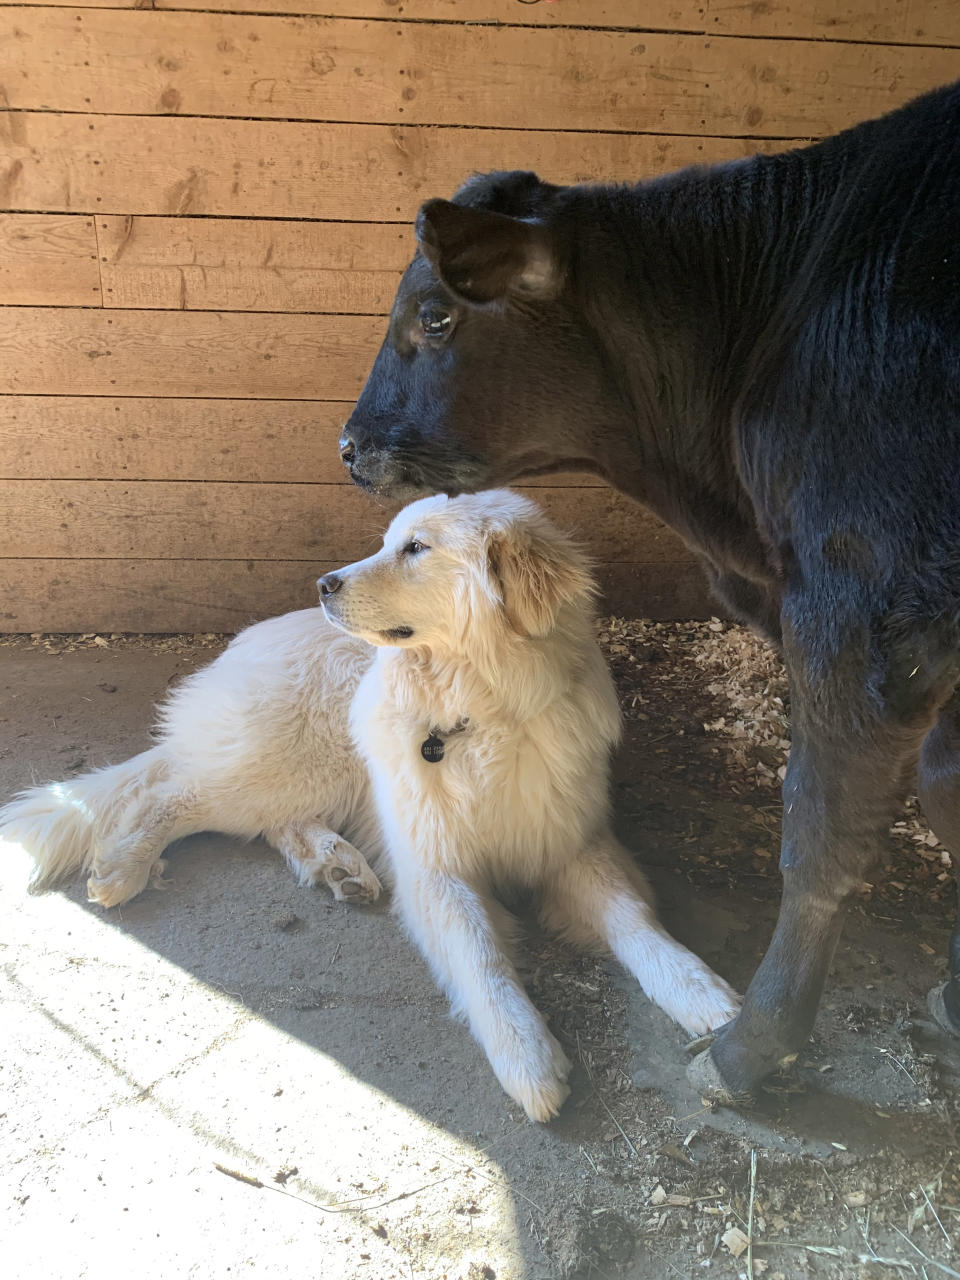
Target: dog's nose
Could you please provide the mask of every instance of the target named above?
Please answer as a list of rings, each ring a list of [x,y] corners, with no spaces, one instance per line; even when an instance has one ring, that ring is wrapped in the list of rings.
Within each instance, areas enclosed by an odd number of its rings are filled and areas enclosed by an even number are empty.
[[[318,582],[321,597],[325,598],[334,594],[342,587],[342,579],[335,573],[329,573],[320,578]]]
[[[346,466],[350,466],[354,460],[356,455],[356,449],[355,442],[347,435],[345,434],[340,437],[339,446],[341,459]]]

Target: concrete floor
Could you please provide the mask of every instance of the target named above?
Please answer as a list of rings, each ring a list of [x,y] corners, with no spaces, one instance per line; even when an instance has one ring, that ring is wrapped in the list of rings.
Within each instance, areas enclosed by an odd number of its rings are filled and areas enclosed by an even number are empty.
[[[611,1057],[582,1055],[565,1115],[549,1128],[530,1125],[500,1090],[479,1049],[448,1013],[423,964],[399,933],[387,908],[353,909],[296,886],[278,858],[263,846],[203,835],[186,842],[171,856],[171,889],[151,891],[114,913],[88,906],[81,889],[27,898],[15,850],[4,849],[0,890],[0,1228],[5,1275],[58,1280],[119,1274],[143,1280],[269,1273],[272,1278],[534,1280],[577,1270],[561,1247],[571,1218],[608,1224],[586,1274],[612,1275],[635,1249],[616,1235],[670,1173],[677,1141],[703,1109],[683,1088],[683,1035],[607,966],[549,949],[537,979],[593,1002]],[[172,680],[212,656],[212,648],[118,645],[56,654],[25,642],[0,649],[0,798],[34,780],[48,780],[122,758],[146,747],[152,707]],[[758,955],[775,906],[775,889],[751,925],[719,903],[704,914],[684,903],[684,922],[709,960],[720,962],[733,934],[745,940],[727,976],[743,982]],[[635,1256],[630,1276],[679,1275],[680,1244],[661,1254],[655,1239]],[[648,1102],[625,1143],[618,1100],[629,1093]],[[628,1036],[643,1060],[616,1080],[617,1055]],[[721,1249],[709,1274],[735,1277],[744,1267]],[[919,984],[943,968],[935,956]]]

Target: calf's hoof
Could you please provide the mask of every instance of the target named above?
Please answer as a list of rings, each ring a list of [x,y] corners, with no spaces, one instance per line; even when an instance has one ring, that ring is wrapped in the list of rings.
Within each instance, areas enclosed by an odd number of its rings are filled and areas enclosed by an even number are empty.
[[[938,1026],[949,1034],[960,1038],[960,984],[954,979],[940,983],[929,991],[927,999],[928,1008]]]
[[[751,1106],[755,1101],[755,1095],[750,1091],[738,1090],[731,1087],[723,1078],[713,1056],[712,1049],[708,1048],[697,1054],[689,1064],[686,1074],[689,1081],[704,1101],[714,1105],[738,1108]]]

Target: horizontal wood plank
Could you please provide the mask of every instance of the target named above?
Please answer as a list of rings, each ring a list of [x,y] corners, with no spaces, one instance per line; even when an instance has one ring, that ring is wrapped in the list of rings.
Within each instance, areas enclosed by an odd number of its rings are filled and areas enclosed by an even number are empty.
[[[415,248],[412,231],[405,226],[353,223],[129,217],[97,217],[104,299],[107,307],[385,314],[389,310],[400,276]]]
[[[353,408],[352,402],[69,396],[0,396],[0,477],[5,479],[166,480],[240,482],[347,482],[336,444],[341,426]]]
[[[208,0],[153,0],[149,7],[141,0],[76,0],[72,7],[117,9],[198,10],[274,14],[310,14],[330,17],[443,22],[479,22],[531,26],[636,27],[641,20],[650,29],[703,31],[705,11],[711,0],[646,0],[640,10],[636,0],[562,0],[562,8],[542,3],[522,5],[516,0]],[[31,0],[34,4],[52,7],[62,6],[65,0]],[[23,0],[0,0],[0,7],[23,4]],[[793,0],[794,5],[810,4],[813,0]],[[879,0],[880,8],[891,0]]]
[[[842,0],[752,0],[748,3],[732,3],[728,0],[693,0],[704,12],[705,30],[719,34],[785,37],[797,39],[836,40],[960,46],[960,7],[955,0]]]
[[[376,549],[380,533],[394,511],[371,501],[360,491],[345,486],[206,483],[65,481],[5,481],[0,486],[6,519],[0,534],[0,557],[211,559],[313,559],[345,562],[361,558]]]
[[[80,306],[101,305],[101,288],[94,221],[92,217],[75,215],[0,214],[0,305],[47,305]]]
[[[0,309],[0,348],[6,355],[0,366],[0,393],[304,399],[352,400],[358,394],[383,336],[384,323],[381,317],[198,312],[116,311],[24,307]]]
[[[510,128],[519,120],[528,128],[542,130],[618,130],[668,134],[784,137],[828,134],[900,105],[914,95],[957,78],[957,51],[923,46],[894,46],[646,33],[561,28],[552,30],[465,23],[373,22],[344,19],[39,6],[0,10],[0,48],[9,49],[21,70],[4,85],[10,109],[145,115],[229,116],[358,123],[447,125]]]
[[[354,407],[350,401],[249,400],[27,395],[0,396],[0,479],[184,480],[188,481],[349,483],[338,454],[337,442],[342,425]],[[562,473],[527,481],[528,487],[601,486],[602,480],[582,473]]]
[[[201,10],[272,14],[315,14],[334,17],[427,21],[503,23],[508,25],[619,28],[639,31],[706,32],[716,34],[947,45],[960,45],[960,6],[953,0],[844,0],[767,0],[732,4],[727,0],[647,0],[640,6],[636,0],[563,0],[559,3],[518,5],[517,0],[259,0],[154,0],[153,7],[160,10]],[[77,0],[77,8],[141,8],[143,0]],[[33,0],[38,4],[57,6],[63,0]],[[17,4],[22,0],[0,0],[0,5]]]
[[[329,561],[101,560],[0,559],[0,631],[10,633],[51,632],[233,632],[263,618],[316,604],[316,577],[338,566]],[[696,564],[686,560],[668,565],[609,563],[596,566],[603,593],[602,608],[610,612],[662,620],[706,618],[718,612]]]
[[[243,561],[139,559],[129,560],[0,559],[0,631],[11,633],[51,632],[55,633],[120,632],[149,633],[235,632],[257,620],[317,604],[316,578],[339,566],[331,561]]]
[[[607,133],[545,133],[520,129],[500,130],[360,125],[318,126],[292,122],[135,117],[10,112],[0,117],[0,206],[14,210],[78,211],[121,214],[212,215],[394,222],[410,222],[423,199],[450,194],[473,171],[535,167],[544,179],[564,183],[600,179],[637,180],[692,164],[711,163],[785,149],[787,142]]]
[[[0,499],[6,518],[0,530],[0,557],[214,559],[332,559],[342,563],[362,558],[377,548],[382,531],[398,507],[375,501],[351,485],[72,481],[21,480],[0,482]],[[662,564],[685,559],[687,554],[678,537],[633,501],[609,488],[540,488],[527,490],[558,524],[581,538],[595,558]]]

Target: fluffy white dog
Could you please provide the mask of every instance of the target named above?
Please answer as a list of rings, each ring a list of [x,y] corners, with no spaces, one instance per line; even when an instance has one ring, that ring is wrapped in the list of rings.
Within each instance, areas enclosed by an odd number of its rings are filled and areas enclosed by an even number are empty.
[[[495,887],[534,889],[545,924],[584,944],[606,943],[656,1003],[693,1035],[707,1033],[735,1015],[739,999],[727,984],[664,930],[651,907],[644,879],[609,829],[608,760],[621,728],[615,689],[594,636],[594,582],[583,555],[530,501],[504,490],[470,496],[426,498],[407,507],[391,523],[379,553],[320,580],[323,608],[300,611],[252,626],[237,636],[221,656],[178,686],[161,711],[158,745],[125,763],[26,793],[0,812],[0,836],[20,843],[35,858],[35,889],[80,869],[89,872],[89,897],[107,908],[128,901],[162,870],[161,853],[171,841],[203,829],[266,839],[281,851],[302,884],[325,883],[340,900],[371,901],[381,888],[368,859],[390,876],[398,914],[482,1047],[506,1092],[536,1121],[554,1116],[566,1096],[569,1062],[523,988],[510,957],[511,917],[494,896]]]

